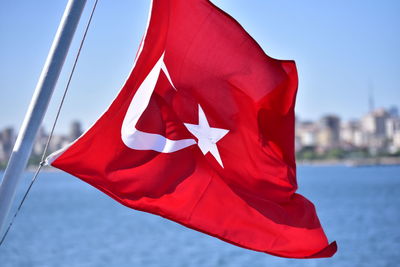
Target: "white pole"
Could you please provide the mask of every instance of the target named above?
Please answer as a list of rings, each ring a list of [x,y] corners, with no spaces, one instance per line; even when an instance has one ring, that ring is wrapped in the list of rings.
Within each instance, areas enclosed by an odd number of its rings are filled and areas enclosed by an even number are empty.
[[[80,18],[87,0],[69,0],[60,23],[44,66],[40,76],[31,101],[20,130],[0,186],[0,233],[3,233],[10,209],[14,199],[17,186],[21,176],[25,168],[32,149],[33,143],[43,119],[56,84],[63,65]]]

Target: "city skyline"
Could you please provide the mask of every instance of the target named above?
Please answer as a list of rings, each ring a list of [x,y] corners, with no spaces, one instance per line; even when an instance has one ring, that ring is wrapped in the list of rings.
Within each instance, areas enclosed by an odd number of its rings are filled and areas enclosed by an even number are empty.
[[[313,121],[296,118],[295,127],[295,152],[299,161],[306,160],[342,160],[346,159],[350,160],[374,157],[392,157],[398,165],[399,161],[395,159],[400,157],[400,120],[399,107],[394,107],[372,109],[361,117],[353,120],[342,120],[342,118],[334,114],[327,114]],[[83,132],[88,129],[82,128],[80,120],[73,120],[68,125],[68,132],[64,133],[54,133],[48,148],[47,155],[63,148],[81,136]],[[4,168],[10,154],[18,132],[13,128],[0,128],[0,169]],[[30,165],[37,164],[40,160],[49,137],[48,130],[42,126],[39,132],[33,147],[31,156]]]
[[[260,45],[269,56],[282,59],[292,59],[296,61],[299,74],[299,87],[296,110],[299,118],[314,120],[325,114],[336,114],[345,119],[360,117],[368,111],[370,95],[374,95],[376,107],[387,107],[399,104],[400,94],[400,29],[397,15],[400,11],[400,2],[396,1],[337,1],[329,4],[311,0],[305,3],[275,1],[252,1],[251,5],[239,0],[214,0],[213,2],[238,20]],[[93,124],[117,95],[131,69],[135,55],[146,26],[149,1],[125,1],[117,3],[100,2],[65,103],[56,132],[66,132],[70,120],[79,119],[86,129]],[[66,3],[66,1],[43,1],[36,3],[0,2],[0,33],[2,45],[0,52],[0,129],[9,126],[19,129]],[[48,129],[51,125],[69,71],[93,1],[89,0],[44,123]]]

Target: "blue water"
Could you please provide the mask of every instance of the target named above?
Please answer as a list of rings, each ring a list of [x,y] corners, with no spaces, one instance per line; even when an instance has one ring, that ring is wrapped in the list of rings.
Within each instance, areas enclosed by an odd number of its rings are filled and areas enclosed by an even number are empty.
[[[58,266],[94,266],[98,267],[127,266],[180,266],[184,267],[197,266],[251,266],[368,266],[400,266],[400,167],[371,167],[361,168],[339,167],[303,167],[298,168],[298,176],[300,192],[314,202],[323,225],[329,238],[337,240],[339,247],[338,253],[331,259],[297,260],[280,258],[239,248],[156,216],[132,210],[121,205],[81,181],[63,173],[42,173],[17,219],[5,243],[0,249],[0,266],[5,267]],[[18,196],[26,187],[31,174],[27,173]]]

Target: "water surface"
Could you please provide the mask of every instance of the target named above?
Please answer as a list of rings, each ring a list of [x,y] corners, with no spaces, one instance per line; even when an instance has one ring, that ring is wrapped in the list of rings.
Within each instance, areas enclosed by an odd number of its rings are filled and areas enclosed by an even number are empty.
[[[327,235],[331,240],[336,239],[340,249],[333,258],[327,259],[299,260],[280,258],[240,248],[158,217],[126,208],[85,183],[66,174],[58,172],[44,172],[34,186],[5,243],[0,249],[0,267],[91,266],[101,267],[148,266],[154,267],[179,266],[185,267],[196,266],[255,266],[347,266],[351,267],[358,266],[400,266],[400,167],[364,167],[366,168],[300,166],[298,170],[299,192],[314,202]],[[20,187],[19,198],[26,187],[32,174],[26,173],[25,178]]]

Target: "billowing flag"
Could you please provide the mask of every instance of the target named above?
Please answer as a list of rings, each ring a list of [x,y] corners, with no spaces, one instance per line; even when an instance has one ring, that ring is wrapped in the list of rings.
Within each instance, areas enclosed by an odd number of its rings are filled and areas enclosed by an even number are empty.
[[[235,20],[206,0],[153,0],[149,23],[132,71],[121,91],[104,115],[82,136],[67,148],[50,156],[51,165],[70,173],[97,188],[124,205],[139,210],[159,215],[189,227],[242,247],[284,257],[300,258],[332,256],[336,250],[336,243],[329,244],[321,226],[312,203],[296,192],[296,167],[294,155],[294,109],[297,86],[297,74],[294,62],[277,60],[267,56],[260,47]]]

